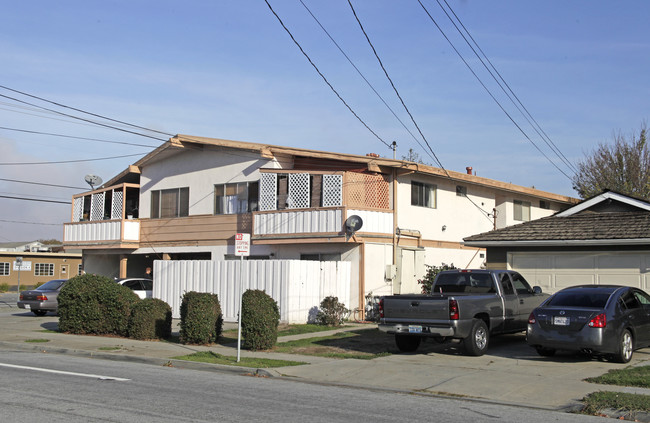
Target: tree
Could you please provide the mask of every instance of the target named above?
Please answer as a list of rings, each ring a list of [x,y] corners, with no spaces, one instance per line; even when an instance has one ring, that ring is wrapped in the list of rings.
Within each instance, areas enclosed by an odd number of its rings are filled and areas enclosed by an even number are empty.
[[[423,164],[430,166],[431,166],[431,164],[424,161],[417,152],[410,148],[407,155],[402,156],[402,160],[412,162]]]
[[[650,149],[647,143],[647,128],[644,122],[638,135],[634,133],[629,138],[620,133],[615,135],[613,145],[600,143],[596,149],[582,161],[578,163],[578,172],[573,178],[573,187],[582,198],[588,198],[599,194],[605,190],[610,190],[650,201]]]

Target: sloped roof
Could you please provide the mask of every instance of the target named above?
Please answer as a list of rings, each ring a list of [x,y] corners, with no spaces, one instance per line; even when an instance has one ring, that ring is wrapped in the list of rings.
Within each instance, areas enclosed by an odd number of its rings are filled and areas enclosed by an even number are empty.
[[[584,244],[627,244],[650,243],[650,212],[625,212],[623,213],[602,213],[578,214],[566,217],[552,216],[497,230],[464,238],[465,245],[474,246],[535,245]]]
[[[465,173],[448,170],[413,162],[384,158],[377,155],[358,155],[342,153],[326,152],[301,148],[279,146],[273,145],[185,135],[177,135],[149,153],[135,163],[128,169],[106,182],[103,186],[107,187],[123,181],[133,169],[137,169],[151,162],[167,157],[185,149],[195,149],[204,146],[210,146],[230,148],[259,152],[262,157],[271,158],[277,156],[283,156],[306,157],[318,159],[358,163],[362,164],[372,171],[395,169],[401,174],[418,173],[435,176],[448,177],[457,182],[490,187],[517,194],[531,196],[563,203],[568,205],[577,203],[577,199],[566,196],[482,177]]]
[[[610,191],[606,191],[601,194],[588,199],[564,211],[548,217],[464,238],[465,245],[485,247],[489,246],[526,245],[534,246],[549,245],[621,245],[650,244],[650,203]]]

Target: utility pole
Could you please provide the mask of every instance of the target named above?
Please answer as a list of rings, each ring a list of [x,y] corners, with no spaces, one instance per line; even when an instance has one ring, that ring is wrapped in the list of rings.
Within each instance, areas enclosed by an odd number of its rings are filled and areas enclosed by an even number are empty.
[[[396,157],[396,149],[397,145],[396,141],[393,141],[391,145],[392,146],[393,154],[393,158],[395,161]]]

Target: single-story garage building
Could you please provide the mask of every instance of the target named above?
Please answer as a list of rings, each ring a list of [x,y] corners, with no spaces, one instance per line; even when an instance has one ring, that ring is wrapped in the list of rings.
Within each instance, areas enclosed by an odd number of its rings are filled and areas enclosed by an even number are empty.
[[[606,191],[552,216],[464,238],[465,246],[486,248],[486,264],[488,268],[505,268],[519,271],[533,285],[539,285],[547,292],[554,292],[568,286],[583,284],[616,284],[634,286],[650,292],[650,203],[611,191]]]

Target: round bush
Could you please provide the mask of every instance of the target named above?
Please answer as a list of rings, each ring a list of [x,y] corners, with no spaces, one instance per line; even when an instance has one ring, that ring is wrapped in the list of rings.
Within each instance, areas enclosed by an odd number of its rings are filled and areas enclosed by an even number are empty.
[[[64,332],[83,334],[113,334],[123,336],[128,336],[128,323],[132,307],[141,300],[133,291],[126,287],[119,285],[109,278],[102,275],[86,274],[73,277],[64,285],[58,297],[59,329]]]
[[[223,319],[219,300],[217,294],[202,293],[191,291],[184,294],[182,300],[180,310],[181,317],[180,328],[180,341],[185,344],[208,344],[216,342],[221,334],[223,325]]]
[[[128,330],[130,338],[139,339],[167,339],[171,337],[172,315],[172,311],[170,306],[165,302],[159,299],[153,298],[147,298],[134,305],[131,311]]]
[[[348,312],[348,310],[343,303],[338,302],[338,297],[328,296],[321,301],[320,306],[320,310],[316,317],[317,322],[322,325],[331,326],[340,326]]]
[[[267,350],[273,347],[277,340],[278,327],[280,315],[277,302],[263,291],[259,290],[247,290],[242,296],[241,325],[243,344],[244,348],[252,350]]]

